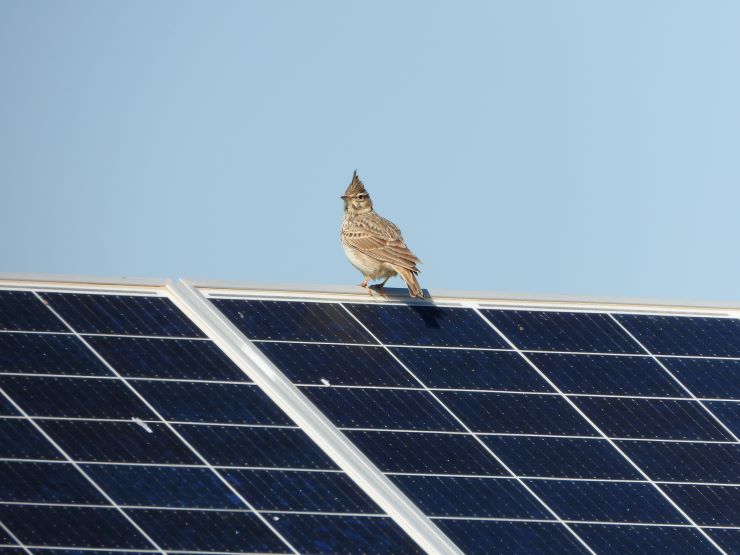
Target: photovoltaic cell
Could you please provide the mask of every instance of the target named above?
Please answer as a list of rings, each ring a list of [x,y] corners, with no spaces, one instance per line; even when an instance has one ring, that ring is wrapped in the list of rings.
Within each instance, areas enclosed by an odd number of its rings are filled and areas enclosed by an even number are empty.
[[[148,549],[152,546],[125,518],[120,512],[113,508],[101,508],[46,506],[36,505],[0,505],[0,519],[25,545],[72,546],[82,548]]]
[[[296,548],[302,553],[345,553],[349,554],[380,553],[404,554],[409,553],[424,553],[388,518],[381,517],[371,518],[359,518],[354,516],[334,515],[312,515],[278,514],[272,517],[274,526],[282,533],[294,540]]]
[[[554,391],[541,376],[516,352],[452,349],[393,348],[392,352],[423,382],[430,388],[481,389],[538,392],[549,392]]]
[[[86,473],[110,495],[119,505],[159,507],[229,509],[243,509],[244,505],[233,492],[226,487],[210,469],[204,468],[142,466],[136,465],[86,464],[82,466]]]
[[[348,431],[344,433],[357,446],[382,470],[388,472],[404,472],[449,474],[506,475],[505,471],[485,450],[482,446],[469,435],[454,434],[398,432],[353,431]]]
[[[329,303],[292,302],[284,301],[263,301],[220,299],[210,299],[249,339],[263,339],[299,341],[315,341],[349,343],[373,343],[372,339],[346,312],[341,306]]]
[[[0,457],[5,458],[58,460],[63,458],[34,427],[31,423],[22,419],[0,419]]]
[[[73,335],[14,333],[1,333],[0,338],[0,372],[15,373],[89,375],[113,375],[102,362]]]
[[[321,469],[332,469],[337,467],[300,429],[191,425],[175,425],[176,429],[198,450],[208,453],[210,462],[215,465]]]
[[[685,518],[649,483],[537,480],[528,480],[528,485],[554,509],[565,520],[641,523],[686,524]]]
[[[561,524],[553,523],[471,520],[438,520],[434,522],[467,554],[485,554],[501,552],[509,554],[526,555],[534,553],[542,554],[589,553]]]
[[[661,361],[696,397],[733,399],[740,400],[740,360],[703,359],[687,358],[671,358],[661,357]]]
[[[259,347],[281,370],[295,384],[306,384],[356,385],[377,386],[418,387],[419,385],[385,349],[379,346],[371,347],[357,346],[284,343],[274,343],[260,342]]]
[[[316,512],[381,514],[379,508],[366,496],[362,493],[346,474],[339,472],[308,472],[301,470],[285,470],[245,469],[224,471],[226,478],[260,510],[285,511],[311,511]]]
[[[101,356],[123,376],[191,380],[251,381],[219,348],[209,341],[180,339],[158,339],[127,337],[111,337],[89,336],[85,338]]]
[[[424,391],[412,390],[353,389],[315,388],[304,388],[303,392],[337,427],[445,431],[464,431],[459,423]]]
[[[740,357],[740,320],[733,318],[720,318],[646,315],[617,315],[618,319],[652,354],[677,355],[716,356]]]
[[[564,478],[613,479],[639,479],[641,475],[607,441],[599,439],[560,438],[508,436],[488,436],[483,439],[518,475]]]
[[[597,432],[561,397],[556,395],[503,393],[460,392],[438,392],[439,396],[446,405],[476,432],[557,435],[595,436]]]
[[[108,379],[82,378],[71,379],[65,378],[30,376],[0,376],[0,385],[30,416],[84,418],[109,419],[129,419],[136,418],[144,420],[154,418],[154,414],[147,408],[145,404],[120,381]]]
[[[620,555],[626,553],[645,553],[671,555],[678,553],[707,554],[717,554],[716,548],[694,528],[686,527],[661,527],[585,524],[577,524],[573,527],[583,539],[598,553]]]
[[[657,363],[650,357],[541,353],[527,353],[528,358],[537,365],[560,390],[567,393],[615,395],[688,397],[686,391]]]
[[[0,462],[0,473],[3,477],[3,492],[2,499],[6,501],[34,503],[95,504],[109,504],[106,500],[74,466],[68,463],[30,462],[15,461],[11,462]]]
[[[585,397],[574,398],[574,402],[610,437],[631,438],[668,439],[722,440],[732,440],[731,436],[695,401],[684,400],[640,399]]]
[[[211,511],[181,510],[129,509],[130,514],[141,527],[151,536],[156,543],[166,550],[248,552],[290,553],[286,545],[255,514],[244,511]]]
[[[703,404],[732,431],[736,436],[740,436],[740,403],[733,401],[715,401],[713,402],[707,401]]]
[[[203,337],[204,333],[182,314],[170,300],[166,298],[147,296],[60,293],[42,293],[43,297],[77,333],[99,333],[133,335],[173,336],[178,337]]]
[[[169,421],[178,421],[245,424],[286,425],[295,424],[254,385],[247,384],[202,383],[142,381],[135,382],[136,389]]]
[[[25,291],[8,291],[0,290],[0,330],[19,330],[51,332],[55,331],[66,332],[67,328],[53,315],[33,293]]]
[[[728,483],[735,484],[740,483],[740,443],[727,444],[644,441],[618,441],[617,444],[654,480]]]
[[[613,353],[644,353],[637,344],[606,314],[591,313],[501,310],[489,310],[481,311],[492,323],[520,349],[531,350]]]
[[[520,483],[512,479],[435,476],[396,475],[392,477],[393,482],[427,515],[436,516],[483,517],[517,519],[552,519],[552,515],[545,510],[525,489]]]
[[[715,541],[729,553],[736,553],[740,552],[740,530],[731,528],[717,528],[715,529],[708,529],[707,532]]]
[[[663,486],[667,493],[697,522],[701,525],[714,526],[740,526],[740,486],[716,486],[698,485],[670,484]]]
[[[389,345],[411,345],[434,346],[508,348],[506,344],[472,309],[429,306],[410,306],[359,304],[348,304],[347,308],[383,343]]]

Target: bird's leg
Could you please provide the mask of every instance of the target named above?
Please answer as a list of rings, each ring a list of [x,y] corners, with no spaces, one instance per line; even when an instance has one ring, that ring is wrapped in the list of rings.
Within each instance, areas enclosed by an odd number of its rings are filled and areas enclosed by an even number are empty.
[[[363,280],[359,285],[359,286],[363,288],[367,288],[368,286],[368,281],[369,279],[366,275]]]
[[[388,299],[387,295],[385,295],[384,291],[384,287],[385,283],[389,280],[391,276],[389,276],[384,279],[382,283],[376,284],[370,286],[369,289],[375,291],[387,300]]]

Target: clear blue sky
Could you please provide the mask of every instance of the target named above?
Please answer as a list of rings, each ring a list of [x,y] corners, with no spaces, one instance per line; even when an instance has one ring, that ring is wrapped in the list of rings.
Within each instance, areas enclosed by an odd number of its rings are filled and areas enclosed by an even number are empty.
[[[0,8],[0,271],[201,278],[337,284],[357,284],[361,278],[345,259],[340,246],[341,195],[356,167],[381,213],[401,226],[408,244],[423,261],[421,281],[425,287],[516,292],[727,300],[740,300],[740,2],[728,1],[330,2],[1,1]]]

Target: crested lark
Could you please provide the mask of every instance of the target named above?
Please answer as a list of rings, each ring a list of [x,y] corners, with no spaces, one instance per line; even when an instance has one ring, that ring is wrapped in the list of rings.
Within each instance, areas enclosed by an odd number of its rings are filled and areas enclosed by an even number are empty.
[[[421,262],[407,247],[397,226],[377,214],[373,209],[373,204],[355,170],[351,182],[342,198],[344,202],[344,217],[341,229],[341,240],[346,255],[350,261],[364,276],[361,287],[368,287],[368,280],[384,279],[381,284],[370,286],[381,290],[389,278],[399,274],[407,286],[411,297],[425,298],[416,276],[420,272],[415,265]]]

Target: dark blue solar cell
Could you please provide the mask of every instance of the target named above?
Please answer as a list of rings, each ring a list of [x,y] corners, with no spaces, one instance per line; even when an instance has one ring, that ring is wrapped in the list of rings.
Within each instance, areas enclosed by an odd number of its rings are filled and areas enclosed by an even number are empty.
[[[0,386],[31,416],[91,418],[121,418],[126,419],[137,418],[145,420],[156,417],[137,396],[120,380],[116,379],[43,377],[39,376],[16,376],[0,375]]]
[[[717,528],[715,529],[706,529],[707,534],[728,553],[740,553],[740,530],[737,529]]]
[[[303,393],[337,426],[343,428],[365,428],[415,430],[463,431],[462,427],[427,391],[411,390],[314,388],[302,388]]]
[[[272,519],[272,523],[291,543],[301,553],[381,554],[390,553],[397,554],[424,553],[389,517],[367,517],[328,515],[275,514],[266,516]]]
[[[152,538],[159,546],[166,550],[198,551],[291,553],[289,549],[272,530],[253,513],[247,512],[166,510],[142,509],[129,509],[128,513]]]
[[[521,350],[531,350],[612,353],[629,353],[640,354],[644,352],[607,314],[563,312],[503,310],[484,310],[483,314],[511,341]]]
[[[654,480],[729,483],[740,483],[740,444],[725,444],[647,441],[621,441],[617,443],[628,455],[636,463]]]
[[[502,393],[462,392],[436,392],[440,399],[474,431],[481,432],[591,436],[595,436],[596,432],[568,403],[565,399],[557,395]]]
[[[740,526],[740,486],[717,486],[670,484],[665,484],[660,486],[698,525],[715,526]]]
[[[687,524],[686,520],[650,483],[537,480],[528,480],[529,485],[563,520],[681,524]]]
[[[0,462],[0,474],[3,478],[3,486],[0,490],[0,500],[9,501],[35,503],[68,503],[109,504],[106,500],[82,474],[72,464],[25,462]]]
[[[20,416],[21,414],[9,400],[3,396],[0,396],[0,415],[5,416]]]
[[[132,384],[154,407],[164,418],[170,421],[210,422],[227,423],[283,425],[293,425],[292,421],[255,385],[243,384],[201,383],[148,381],[137,380]]]
[[[214,465],[324,469],[333,469],[337,466],[312,442],[304,432],[297,429],[237,427],[231,426],[176,425],[176,429],[201,453]]]
[[[551,519],[552,515],[518,482],[512,479],[426,476],[397,475],[390,478],[425,514],[432,516],[483,517],[517,519]]]
[[[524,476],[587,478],[640,479],[640,474],[606,440],[531,437],[488,436],[483,439],[517,475]]]
[[[58,293],[43,293],[42,295],[70,326],[78,333],[99,333],[133,335],[149,335],[187,337],[202,337],[206,336],[167,298],[147,296],[86,294]]]
[[[697,397],[713,398],[740,399],[740,360],[703,359],[671,358],[661,357],[661,362]]]
[[[280,369],[295,384],[321,384],[327,381],[333,385],[365,385],[419,387],[418,382],[382,347],[346,346],[340,345],[302,344],[260,342],[256,344]]]
[[[231,362],[225,354],[210,341],[200,340],[135,338],[123,337],[97,337],[89,336],[85,338],[117,372],[126,377],[138,377],[236,381],[251,382],[246,374]]]
[[[702,403],[733,432],[736,436],[740,436],[740,403],[733,401],[723,402],[719,401],[713,402],[706,402]]]
[[[492,521],[478,520],[436,520],[435,524],[468,555],[481,554],[501,553],[522,555],[541,554],[561,555],[565,553],[589,553],[582,545],[563,525],[555,523]]]
[[[25,545],[38,545],[99,548],[117,548],[146,549],[151,548],[152,544],[128,522],[120,512],[113,508],[94,508],[47,506],[0,505],[0,518]]]
[[[106,550],[96,549],[92,550],[88,549],[83,550],[67,549],[51,549],[45,548],[43,551],[43,555],[122,555],[121,551]],[[152,555],[159,552],[152,548],[152,550],[146,551],[140,551],[126,550],[124,555]],[[182,553],[180,555],[188,555],[190,554]]]
[[[500,465],[472,436],[463,434],[445,434],[404,432],[344,431],[345,435],[382,470],[388,472],[410,472],[452,474],[504,475],[506,472]]]
[[[626,356],[540,353],[528,353],[527,356],[565,393],[585,393],[611,395],[659,396],[688,397],[687,393],[651,357]]]
[[[58,460],[63,458],[47,439],[28,421],[19,419],[0,419],[0,457],[5,458],[36,459]]]
[[[0,338],[0,372],[27,373],[34,374],[38,373],[55,374],[90,375],[113,375],[110,371],[94,354],[84,343],[72,335],[9,333],[1,333]]]
[[[732,440],[731,436],[695,401],[583,397],[574,397],[574,401],[609,437],[630,438],[722,440]]]
[[[554,390],[519,354],[514,352],[450,349],[393,348],[394,353],[426,386],[434,388],[479,389],[543,392]]]
[[[359,488],[346,474],[337,472],[266,470],[227,470],[222,472],[232,485],[259,510],[370,513],[379,513],[383,512]]]
[[[210,469],[202,468],[167,467],[116,465],[94,465],[83,465],[84,470],[120,505],[172,507],[207,508],[224,508],[241,509],[246,507]]]
[[[0,290],[0,330],[52,331],[66,332],[70,330],[31,292]]]
[[[210,299],[249,339],[265,339],[349,343],[375,343],[372,339],[352,317],[339,304],[310,302],[268,301],[219,299]]]
[[[381,342],[388,345],[406,345],[509,348],[506,344],[473,309],[430,306],[409,306],[358,304],[349,304],[348,307]]]
[[[620,555],[627,553],[642,553],[672,555],[679,553],[687,553],[698,554],[709,553],[716,554],[717,550],[696,528],[688,527],[653,526],[598,525],[593,524],[571,525],[581,537],[598,553]]]
[[[616,315],[618,319],[652,354],[716,356],[727,356],[736,357],[740,356],[740,320],[733,318],[719,318],[641,315]]]
[[[107,421],[77,421],[45,420],[39,424],[72,458],[78,461],[117,462],[172,463],[195,464],[199,462],[189,449],[173,434],[163,424]]]

